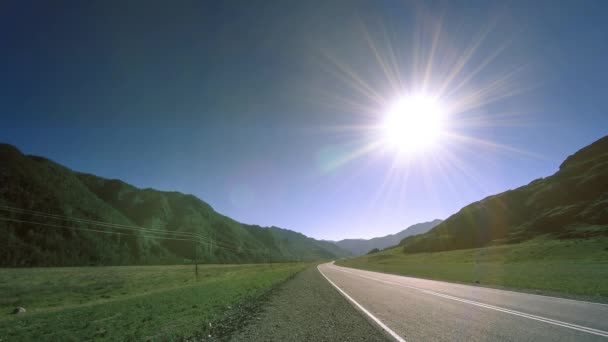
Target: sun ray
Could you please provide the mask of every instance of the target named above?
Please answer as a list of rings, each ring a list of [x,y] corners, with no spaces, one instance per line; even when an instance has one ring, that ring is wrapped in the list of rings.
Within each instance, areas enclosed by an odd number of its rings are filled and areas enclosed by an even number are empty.
[[[422,87],[423,91],[427,91],[430,84],[430,80],[433,70],[433,66],[436,52],[438,47],[441,34],[441,30],[443,21],[441,17],[437,20],[433,34],[432,42],[425,70],[425,73]]]
[[[457,93],[460,89],[468,84],[472,80],[482,71],[489,65],[510,45],[511,41],[508,41],[500,45],[499,48],[495,49],[493,53],[488,56],[472,71],[467,73],[466,77],[457,85],[453,87],[450,91],[445,94],[446,97],[449,97],[455,93]]]
[[[385,59],[381,55],[373,40],[370,36],[368,30],[363,30],[363,35],[366,40],[368,45],[374,56],[376,61],[382,70],[384,75],[389,83],[393,89],[399,89],[400,85],[398,80],[394,76],[398,74],[395,70],[391,70],[391,67]],[[390,45],[387,41],[386,45],[388,50],[390,49]],[[390,56],[390,51],[387,52]]]
[[[398,82],[398,87],[393,89],[401,93],[405,88],[404,81],[401,74],[400,65],[398,61],[398,57],[396,53],[390,38],[387,28],[384,26],[382,26],[382,31],[384,39],[386,46],[388,56],[392,65],[393,70],[395,71],[395,77]]]
[[[537,159],[542,160],[549,160],[545,156],[535,153],[516,148],[508,145],[502,144],[497,143],[489,140],[463,135],[458,134],[453,132],[445,133],[450,139],[454,139],[467,144],[473,144],[477,147],[482,147],[490,149],[494,151],[500,151],[518,154]]]
[[[482,32],[474,39],[472,44],[467,48],[465,50],[458,60],[455,65],[452,69],[439,87],[437,91],[438,94],[444,94],[446,90],[451,84],[458,75],[460,75],[464,68],[469,62],[479,47],[483,42],[485,38],[489,33],[489,29],[487,29]]]
[[[331,68],[328,68],[328,71],[332,73],[361,94],[367,97],[372,100],[378,104],[383,104],[383,97],[376,91],[366,82],[353,70],[348,66],[341,62],[336,58],[332,57],[329,53],[324,54],[328,60],[329,59],[338,70],[339,72]],[[340,74],[341,71],[344,74]]]
[[[345,111],[359,115],[373,117],[375,118],[377,113],[377,106],[361,102],[355,99],[347,98],[343,96],[339,96],[335,96],[326,98],[327,101],[324,103],[327,108],[340,110],[341,111]]]

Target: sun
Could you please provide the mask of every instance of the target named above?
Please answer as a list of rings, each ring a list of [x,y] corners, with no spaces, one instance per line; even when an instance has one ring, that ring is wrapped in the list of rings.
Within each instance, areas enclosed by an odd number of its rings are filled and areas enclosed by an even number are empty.
[[[394,149],[399,153],[413,154],[425,151],[434,146],[438,143],[444,130],[445,118],[445,110],[438,99],[424,94],[415,94],[406,96],[394,102],[389,108],[385,115],[382,125],[382,129],[384,141],[390,148]]]

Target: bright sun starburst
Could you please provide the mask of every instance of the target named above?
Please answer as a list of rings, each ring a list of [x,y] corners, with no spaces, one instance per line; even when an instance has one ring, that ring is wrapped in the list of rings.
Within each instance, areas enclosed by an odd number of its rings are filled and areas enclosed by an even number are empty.
[[[412,154],[425,151],[437,144],[441,137],[446,118],[445,110],[437,98],[423,94],[414,94],[403,97],[392,104],[385,115],[382,127],[385,143],[399,153]]]
[[[415,15],[421,20],[411,28],[412,37],[393,36],[391,27],[377,26],[363,27],[361,36],[369,47],[369,55],[362,54],[357,58],[369,57],[369,63],[350,64],[339,58],[341,50],[323,49],[324,56],[328,58],[327,71],[348,86],[347,91],[322,91],[330,108],[349,115],[344,124],[329,127],[337,136],[349,138],[342,143],[326,147],[319,153],[320,167],[326,172],[365,156],[372,156],[390,162],[386,177],[378,191],[400,189],[413,172],[422,171],[425,176],[438,175],[451,178],[456,171],[472,179],[473,168],[461,156],[474,154],[482,158],[487,153],[512,153],[534,156],[527,152],[493,141],[487,130],[524,123],[528,120],[511,99],[508,106],[499,103],[527,90],[530,86],[526,82],[525,67],[515,63],[497,64],[498,59],[513,40],[493,41],[489,38],[495,23],[490,23],[468,38],[460,39],[444,27],[443,18],[421,8]]]

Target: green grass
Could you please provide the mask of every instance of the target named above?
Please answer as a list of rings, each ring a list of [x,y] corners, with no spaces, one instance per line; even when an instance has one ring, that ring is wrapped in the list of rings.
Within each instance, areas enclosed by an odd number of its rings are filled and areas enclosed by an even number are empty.
[[[352,259],[340,260],[335,264],[361,269],[423,278],[463,283],[474,283],[478,280],[480,285],[604,302],[608,302],[608,238],[601,238],[582,240],[562,240],[539,238],[522,243],[487,247],[483,248],[430,253],[405,254],[400,247]]]
[[[213,265],[199,266],[198,282],[194,277],[193,266],[146,266],[0,269],[0,335],[10,340],[80,341],[85,340],[174,340],[207,331],[209,323],[217,320],[234,305],[258,296],[307,266],[307,264],[294,264],[256,265]],[[16,315],[9,314],[15,306],[23,306],[28,311],[24,314]]]

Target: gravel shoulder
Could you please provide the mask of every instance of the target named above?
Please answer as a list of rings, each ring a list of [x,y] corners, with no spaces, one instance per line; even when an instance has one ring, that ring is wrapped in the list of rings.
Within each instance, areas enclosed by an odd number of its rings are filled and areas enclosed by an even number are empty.
[[[263,310],[255,315],[245,327],[231,336],[231,341],[387,341],[386,337],[374,327],[339,294],[322,276],[316,267],[311,267],[298,274],[279,288],[268,300]]]

